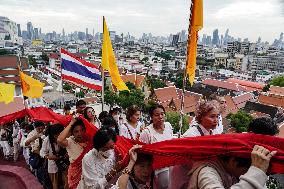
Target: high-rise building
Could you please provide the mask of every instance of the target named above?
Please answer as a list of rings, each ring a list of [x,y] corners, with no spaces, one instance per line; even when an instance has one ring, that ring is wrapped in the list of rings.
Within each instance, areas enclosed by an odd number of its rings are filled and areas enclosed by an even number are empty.
[[[15,22],[11,20],[6,17],[0,16],[0,46],[9,46],[15,44],[20,44],[22,43],[21,39],[18,35],[18,28],[16,22]]]
[[[206,34],[203,34],[202,40],[202,44],[205,45],[206,43]]]
[[[88,41],[88,28],[86,28],[86,34],[85,32],[86,36],[86,41]]]
[[[227,45],[227,44],[229,40],[229,29],[227,29],[225,33],[224,39],[224,43],[222,44],[226,45]]]
[[[22,37],[22,34],[20,24],[17,24],[18,34],[19,37]]]
[[[27,36],[29,40],[32,40],[34,35],[34,33],[33,26],[31,22],[28,22],[27,24],[27,28],[28,36]]]
[[[113,42],[115,39],[116,31],[109,31],[110,38]]]
[[[180,37],[177,33],[177,35],[173,35],[172,46],[174,46],[178,44],[179,40],[179,36]]]
[[[65,31],[63,27],[62,32],[62,36],[65,37]]]
[[[207,36],[206,39],[206,45],[211,45],[212,44],[212,40],[211,36]]]
[[[33,39],[39,39],[39,32],[38,28],[34,28],[34,35]]]
[[[215,46],[219,45],[219,38],[218,29],[215,29],[213,32],[212,46],[213,45],[217,45]]]

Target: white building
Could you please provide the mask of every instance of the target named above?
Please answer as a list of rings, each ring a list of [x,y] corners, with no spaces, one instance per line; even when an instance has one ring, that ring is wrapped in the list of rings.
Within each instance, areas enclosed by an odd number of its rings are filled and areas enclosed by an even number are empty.
[[[11,21],[11,20],[6,17],[0,16],[0,46],[13,46],[14,44],[21,45],[22,45],[22,38],[18,36],[18,28],[16,22]]]

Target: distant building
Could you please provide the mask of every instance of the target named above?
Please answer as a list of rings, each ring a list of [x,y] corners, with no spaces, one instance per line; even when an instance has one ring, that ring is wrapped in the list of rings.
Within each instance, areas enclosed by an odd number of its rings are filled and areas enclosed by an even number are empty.
[[[213,32],[212,46],[213,45],[218,46],[219,44],[219,38],[218,29],[215,29]]]
[[[18,32],[18,37],[22,37],[22,34],[20,24],[17,24]]]
[[[31,22],[28,22],[27,25],[27,30],[28,36],[26,37],[30,40],[32,40],[34,35],[34,33],[33,26]]]
[[[18,28],[17,24],[13,21],[5,17],[0,16],[0,46],[4,47],[5,46],[12,46],[15,44],[22,44],[22,39],[18,34]]]

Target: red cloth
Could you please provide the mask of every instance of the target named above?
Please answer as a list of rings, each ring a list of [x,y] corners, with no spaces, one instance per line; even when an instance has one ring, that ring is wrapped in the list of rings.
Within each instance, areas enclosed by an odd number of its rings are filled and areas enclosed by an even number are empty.
[[[25,117],[27,114],[27,113],[26,109],[23,109],[23,110],[16,112],[13,113],[5,116],[2,116],[0,119],[0,125],[8,123],[17,119]]]
[[[160,168],[172,165],[176,165],[195,160],[202,160],[226,154],[234,156],[249,158],[254,145],[257,144],[265,147],[270,150],[276,150],[277,152],[276,156],[272,158],[271,165],[268,173],[284,173],[284,139],[276,137],[252,134],[249,133],[245,134],[235,134],[215,135],[198,137],[178,139],[151,144],[144,145],[140,152],[154,154],[154,168]],[[56,123],[60,123],[66,126],[71,121],[71,116],[65,116],[57,114],[46,108],[41,107],[39,108],[34,108],[27,111],[32,119]],[[116,151],[119,152],[124,164],[127,164],[128,158],[128,151],[133,144],[140,143],[123,137],[118,137],[116,144]],[[92,138],[95,133],[98,129],[93,125],[83,118],[82,118],[87,130],[87,135]],[[0,124],[3,120],[8,122],[25,115],[25,111],[22,111],[0,118]]]

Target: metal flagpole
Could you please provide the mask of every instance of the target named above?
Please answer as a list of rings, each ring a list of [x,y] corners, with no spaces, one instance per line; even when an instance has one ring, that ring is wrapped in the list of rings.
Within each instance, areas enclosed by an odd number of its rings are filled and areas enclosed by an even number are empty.
[[[189,49],[190,41],[191,25],[192,14],[193,8],[194,0],[191,0],[190,14],[189,19],[188,35],[187,44],[187,55],[185,64],[183,80],[182,94],[181,105],[181,111],[180,113],[181,115],[179,123],[180,124],[179,133],[179,139],[181,136],[182,128],[183,124],[184,106],[185,93],[185,89],[187,78],[187,67],[189,59],[189,55],[190,47]]]
[[[65,105],[64,94],[63,84],[62,73],[62,59],[61,52],[60,52],[61,66],[61,85],[62,89],[61,92],[63,104],[63,110]],[[76,90],[75,93],[76,95]]]
[[[101,98],[102,100],[102,111],[104,111],[104,89],[105,83],[104,78],[105,80],[104,72],[104,68],[102,66],[102,61],[101,64],[101,68],[102,82]],[[104,25],[105,21],[105,17],[103,15],[103,35],[105,31]],[[103,40],[102,44],[103,46],[103,42],[104,42]]]

